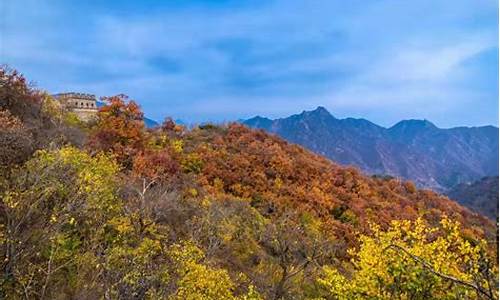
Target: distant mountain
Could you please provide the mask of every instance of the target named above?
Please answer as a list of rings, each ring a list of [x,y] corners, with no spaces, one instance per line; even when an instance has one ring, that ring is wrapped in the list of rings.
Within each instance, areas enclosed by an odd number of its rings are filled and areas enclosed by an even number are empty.
[[[463,183],[458,185],[447,193],[448,197],[469,208],[477,212],[494,220],[498,220],[499,202],[499,176],[492,176],[490,177],[485,177],[477,181],[470,183]]]
[[[460,127],[448,129],[440,129],[427,120],[404,120],[389,128],[379,126],[367,120],[350,118],[338,119],[333,116],[322,106],[312,111],[307,111],[285,118],[273,120],[258,116],[242,122],[250,127],[260,128],[280,136],[291,142],[299,144],[317,153],[327,157],[344,165],[354,165],[369,174],[381,174],[413,180],[418,186],[429,188],[439,191],[445,191],[460,183],[473,181],[485,176],[498,175],[498,128],[493,126],[473,127]]]
[[[144,123],[147,128],[151,128],[155,127],[159,125],[159,123],[153,120],[146,117],[144,117]]]
[[[180,119],[176,119],[174,120],[176,124],[186,126],[188,125],[188,123]]]

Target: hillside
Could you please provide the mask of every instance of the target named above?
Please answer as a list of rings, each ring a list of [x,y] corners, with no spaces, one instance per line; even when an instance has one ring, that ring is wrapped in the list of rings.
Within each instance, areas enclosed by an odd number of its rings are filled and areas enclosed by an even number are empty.
[[[447,194],[449,198],[455,200],[462,205],[483,215],[488,217],[494,221],[498,221],[499,201],[498,191],[499,189],[499,180],[498,176],[493,176],[489,177],[485,177],[477,181],[469,183],[463,183],[458,185],[449,191]]]
[[[2,70],[0,90],[0,131],[2,167],[0,171],[0,250],[2,277],[0,294],[1,298],[94,299],[296,299],[356,299],[369,298],[390,299],[394,297],[422,299],[495,299],[498,292],[487,287],[497,285],[496,227],[493,222],[432,191],[417,189],[411,181],[367,176],[355,168],[342,166],[271,134],[236,123],[219,126],[206,124],[189,130],[168,118],[158,127],[146,128],[140,106],[122,95],[108,97],[93,123],[79,122],[57,107],[57,103],[40,91],[28,87],[20,74]],[[37,142],[39,137],[49,136],[53,143]]]
[[[226,128],[213,128],[192,131],[187,137],[190,142],[185,145],[192,149],[204,163],[198,180],[210,191],[216,188],[224,192],[235,196],[249,199],[265,213],[274,205],[278,206],[283,205],[310,211],[321,217],[327,218],[334,228],[350,231],[365,226],[371,221],[385,226],[392,219],[415,219],[420,213],[430,220],[437,219],[443,213],[460,218],[463,223],[478,224],[488,224],[484,219],[472,213],[448,199],[428,190],[417,190],[411,182],[401,182],[395,178],[387,180],[367,177],[354,168],[346,168],[331,162],[304,149],[262,132],[256,132],[234,123]],[[345,215],[350,215],[353,220],[343,219]]]
[[[402,121],[389,128],[385,128],[363,119],[338,119],[333,116],[322,106],[313,111],[308,111],[282,119],[273,120],[261,117],[257,117],[244,121],[244,124],[254,128],[260,128],[280,136],[291,142],[296,143],[343,165],[356,166],[368,174],[388,175],[413,181],[420,187],[430,188],[437,191],[445,191],[462,182],[472,181],[488,175],[498,175],[498,128],[490,126],[466,128],[462,127],[447,129],[440,129],[427,120],[410,120]]]

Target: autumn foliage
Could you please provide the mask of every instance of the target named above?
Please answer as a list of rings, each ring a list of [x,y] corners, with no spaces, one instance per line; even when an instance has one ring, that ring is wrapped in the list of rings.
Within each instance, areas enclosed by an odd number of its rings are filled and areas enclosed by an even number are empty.
[[[272,206],[283,207],[290,207],[304,211],[309,211],[331,224],[331,228],[350,231],[356,228],[360,230],[366,229],[369,222],[375,222],[386,228],[393,219],[415,219],[421,215],[433,224],[438,224],[442,213],[454,217],[476,234],[485,234],[490,237],[494,234],[494,226],[482,217],[474,214],[446,198],[428,190],[417,190],[411,182],[401,182],[395,179],[387,180],[367,177],[354,168],[341,167],[296,145],[292,145],[278,138],[259,131],[252,130],[238,124],[231,124],[225,128],[218,128],[207,130],[193,130],[188,137],[190,144],[185,145],[200,156],[204,166],[197,181],[211,191],[219,191],[250,200],[254,206],[272,210]]]
[[[89,148],[95,151],[103,151],[112,153],[120,163],[127,167],[131,167],[133,158],[144,149],[145,139],[145,129],[143,121],[143,114],[138,105],[133,101],[126,101],[129,99],[124,94],[102,99],[109,104],[100,108],[96,127],[89,140]]]
[[[0,157],[6,163],[0,173],[0,249],[2,271],[0,298],[21,299],[373,299],[497,299],[496,225],[435,192],[416,189],[413,183],[390,178],[369,177],[352,168],[343,167],[277,137],[236,124],[199,126],[189,130],[169,119],[155,129],[145,129],[140,106],[123,95],[105,98],[106,105],[100,108],[95,122],[80,124],[48,98],[39,98],[39,92],[28,87],[18,74],[4,73],[0,96],[7,100],[0,111],[2,147],[7,150]],[[42,134],[57,132],[62,143],[34,145],[31,124],[42,124]],[[73,134],[69,127],[83,136],[79,143],[71,143]],[[36,107],[34,115],[24,111]],[[24,154],[24,141],[29,146]]]

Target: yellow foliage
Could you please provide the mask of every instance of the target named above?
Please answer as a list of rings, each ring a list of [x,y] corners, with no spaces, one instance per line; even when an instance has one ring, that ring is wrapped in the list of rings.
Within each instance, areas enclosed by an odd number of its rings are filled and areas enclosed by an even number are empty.
[[[184,171],[187,172],[200,173],[203,167],[203,162],[200,157],[197,153],[189,153],[185,159],[183,159],[181,164],[183,168]]]
[[[132,294],[137,290],[145,289],[150,296],[153,295],[159,296],[163,293],[157,287],[157,283],[167,285],[170,279],[169,272],[166,264],[158,264],[155,260],[158,256],[162,256],[162,247],[160,241],[148,238],[144,238],[136,245],[118,244],[111,248],[107,254],[107,261],[105,267],[110,274],[117,274],[118,281],[115,286],[130,290]]]
[[[354,272],[346,277],[332,267],[323,267],[323,276],[316,281],[326,292],[328,296],[337,299],[391,299],[395,298],[402,299],[478,299],[478,294],[474,289],[450,281],[437,273],[452,277],[464,282],[472,283],[480,277],[478,266],[482,265],[485,243],[481,241],[475,245],[462,237],[460,233],[459,224],[443,216],[439,229],[430,227],[421,218],[413,222],[407,220],[401,221],[393,221],[389,230],[383,232],[377,225],[372,225],[372,235],[360,235],[361,246],[358,252],[352,248],[350,252],[354,257],[352,261]],[[484,281],[478,284],[486,284]]]
[[[65,124],[76,127],[82,127],[84,123],[82,121],[75,113],[71,112],[66,112],[64,115],[64,116],[63,120]]]
[[[178,153],[182,153],[184,148],[184,144],[183,140],[174,140],[171,142],[171,146],[174,151],[174,152]]]
[[[28,168],[36,172],[40,172],[49,165],[72,168],[76,172],[77,178],[76,186],[80,187],[79,191],[80,197],[85,197],[90,205],[103,213],[109,212],[117,209],[117,199],[115,193],[115,186],[114,178],[119,170],[118,165],[111,159],[102,153],[93,157],[83,151],[73,147],[65,147],[56,151],[50,151],[44,150],[38,151],[34,159],[28,162]]]
[[[224,182],[218,177],[213,180],[213,185],[215,189],[218,193],[223,193],[224,191]]]
[[[42,112],[43,112],[49,115],[54,119],[60,121],[63,117],[63,109],[59,101],[58,101],[49,95],[45,94],[41,96],[43,100],[42,103]]]
[[[169,254],[176,264],[176,268],[179,278],[176,283],[177,289],[175,293],[170,299],[194,300],[223,300],[227,299],[234,300],[238,299],[253,300],[261,299],[260,296],[253,286],[250,286],[247,294],[242,296],[235,296],[233,292],[235,285],[226,270],[213,268],[201,263],[204,258],[204,252],[190,241],[186,241],[180,244],[176,244],[171,247]]]
[[[198,196],[198,192],[197,189],[193,188],[190,188],[188,191],[190,196],[193,197],[194,197]]]
[[[274,186],[277,190],[281,189],[281,188],[283,185],[283,180],[282,182],[281,177],[280,179],[279,177],[275,179],[274,182]]]

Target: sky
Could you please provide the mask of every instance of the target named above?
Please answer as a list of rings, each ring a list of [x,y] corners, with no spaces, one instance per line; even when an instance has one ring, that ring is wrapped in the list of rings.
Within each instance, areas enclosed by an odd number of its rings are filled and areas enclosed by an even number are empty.
[[[383,126],[390,126],[403,119],[428,119],[440,127],[498,125],[498,2],[494,0],[330,0],[320,1],[272,0],[236,1],[226,0],[116,1],[0,0],[0,62],[18,70],[39,87],[52,93],[74,91],[106,96],[124,93],[139,103],[148,117],[160,121],[168,116],[189,122],[226,121],[252,117],[258,115],[274,118],[283,117],[322,105],[338,118],[352,117],[368,119]]]

